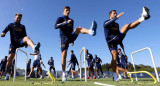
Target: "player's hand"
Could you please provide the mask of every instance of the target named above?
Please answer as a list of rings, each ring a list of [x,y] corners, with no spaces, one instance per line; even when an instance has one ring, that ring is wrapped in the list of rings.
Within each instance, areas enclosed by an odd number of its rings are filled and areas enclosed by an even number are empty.
[[[1,33],[1,37],[5,37],[5,33]]]
[[[67,22],[68,24],[72,22],[72,20],[70,18]]]
[[[120,16],[124,15],[124,12],[120,13],[118,16],[117,14],[117,18],[122,17]]]

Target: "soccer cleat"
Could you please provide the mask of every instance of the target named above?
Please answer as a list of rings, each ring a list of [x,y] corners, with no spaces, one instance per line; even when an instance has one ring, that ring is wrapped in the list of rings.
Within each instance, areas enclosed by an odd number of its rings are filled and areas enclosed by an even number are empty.
[[[122,80],[122,77],[118,77],[119,80]]]
[[[145,20],[149,19],[151,17],[149,13],[149,9],[147,7],[143,7],[142,18],[143,16]]]
[[[43,79],[43,77],[41,75],[39,79]]]
[[[96,77],[94,75],[92,79],[96,79]]]
[[[9,80],[9,76],[7,76],[2,80]]]
[[[88,79],[91,77],[87,76],[87,80]]]
[[[40,42],[38,42],[35,47],[34,52],[35,53],[39,50],[40,46]]]
[[[92,21],[92,24],[90,29],[92,32],[92,34],[90,35],[95,36],[96,34],[97,25],[96,21]]]
[[[66,77],[62,77],[62,81],[67,81],[67,78]]]

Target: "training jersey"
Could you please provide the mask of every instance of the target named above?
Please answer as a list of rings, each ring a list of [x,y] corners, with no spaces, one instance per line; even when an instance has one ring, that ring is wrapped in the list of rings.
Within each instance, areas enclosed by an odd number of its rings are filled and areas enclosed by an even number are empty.
[[[91,62],[93,61],[93,57],[92,54],[88,53],[86,53],[86,59],[89,65],[90,63]]]
[[[71,62],[71,64],[75,64],[79,65],[77,58],[76,58],[75,54],[71,54],[70,64]]]
[[[7,59],[2,59],[1,62],[1,67],[5,67],[7,62]]]
[[[70,18],[66,16],[61,16],[63,17],[58,17],[58,18],[55,25],[55,29],[60,29],[60,36],[61,38],[64,37],[70,38],[73,31],[74,21]],[[72,20],[71,23],[67,24],[67,22],[69,19]],[[63,23],[64,22],[66,23]],[[61,24],[62,23],[64,24]]]
[[[31,62],[32,61],[28,61],[27,64],[27,68],[30,68]]]
[[[126,62],[125,55],[123,53],[119,53],[119,55],[118,55],[121,61],[121,63],[124,62]]]
[[[51,58],[48,62],[48,63],[50,66],[54,66],[54,60],[52,59]]]
[[[93,59],[93,62],[97,65],[98,65],[103,61],[98,57],[97,57]]]
[[[104,32],[106,41],[108,41],[115,37],[116,36],[118,36],[120,32],[119,29],[119,24],[115,22],[117,19],[118,18],[114,18],[114,19],[111,20],[111,19],[105,21],[103,27],[104,25]]]
[[[11,44],[16,44],[18,40],[19,41],[23,39],[21,38],[25,38],[23,37],[27,36],[25,26],[19,23],[17,23],[13,22],[15,23],[11,23],[1,32],[4,33],[8,33],[6,32],[10,31],[10,36]]]
[[[35,54],[34,60],[40,60],[40,54],[41,56],[40,52],[40,50],[36,56]]]

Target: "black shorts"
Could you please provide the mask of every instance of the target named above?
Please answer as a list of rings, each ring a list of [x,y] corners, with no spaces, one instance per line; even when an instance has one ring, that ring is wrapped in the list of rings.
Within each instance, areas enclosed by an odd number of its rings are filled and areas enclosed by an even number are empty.
[[[19,40],[15,43],[14,44],[10,44],[9,53],[10,54],[11,53],[15,53],[16,49],[20,47],[22,47],[28,45],[23,42],[23,38]]]
[[[63,50],[68,50],[69,44],[69,43],[73,43],[76,39],[78,36],[78,35],[73,32],[69,38],[65,36],[63,37],[61,37],[61,50],[63,53]]]

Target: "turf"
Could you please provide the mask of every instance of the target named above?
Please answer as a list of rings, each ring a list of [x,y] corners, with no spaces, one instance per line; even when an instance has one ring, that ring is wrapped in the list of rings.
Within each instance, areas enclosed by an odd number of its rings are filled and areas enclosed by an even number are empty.
[[[122,80],[118,82],[112,81],[112,78],[102,79],[104,78],[94,80],[92,79],[88,79],[88,80],[86,83],[83,78],[81,82],[79,79],[80,78],[74,79],[69,79],[68,77],[68,81],[64,82],[61,81],[61,78],[57,78],[54,84],[48,84],[46,83],[51,83],[51,79],[49,78],[45,78],[41,80],[40,79],[32,78],[26,80],[28,81],[24,81],[24,77],[16,77],[16,83],[15,81],[14,83],[12,78],[8,81],[2,81],[4,80],[0,79],[0,86],[98,86],[100,85],[95,85],[94,82],[97,82],[107,84],[119,86],[160,86],[160,82],[159,82],[155,84],[149,84],[154,82],[153,81],[151,78],[143,78],[138,80],[140,81],[131,83],[130,80],[131,79]]]

